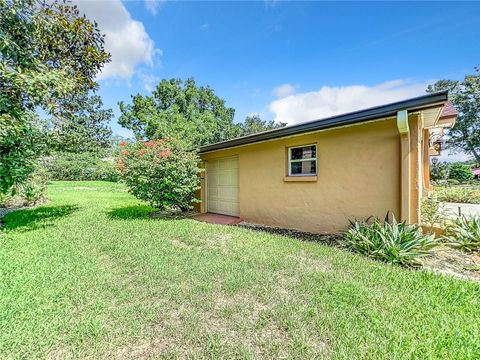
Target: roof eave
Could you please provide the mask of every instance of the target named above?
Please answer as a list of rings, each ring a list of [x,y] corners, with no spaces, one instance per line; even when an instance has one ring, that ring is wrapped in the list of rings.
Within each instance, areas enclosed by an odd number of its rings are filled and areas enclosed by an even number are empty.
[[[200,153],[204,153],[258,142],[320,130],[355,124],[380,118],[394,117],[399,110],[417,111],[446,102],[448,98],[448,91],[444,91],[435,93],[380,106],[340,115],[290,126],[233,139],[200,147]]]

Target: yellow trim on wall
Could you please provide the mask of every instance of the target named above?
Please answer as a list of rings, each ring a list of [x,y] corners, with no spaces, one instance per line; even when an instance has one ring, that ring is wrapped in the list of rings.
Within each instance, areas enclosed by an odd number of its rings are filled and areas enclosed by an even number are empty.
[[[318,178],[315,174],[315,176],[285,176],[284,179],[285,182],[314,182],[318,180]]]

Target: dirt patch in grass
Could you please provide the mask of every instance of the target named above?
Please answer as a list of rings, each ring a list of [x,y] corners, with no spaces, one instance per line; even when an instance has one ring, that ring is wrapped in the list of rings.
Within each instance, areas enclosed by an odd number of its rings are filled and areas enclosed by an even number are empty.
[[[287,258],[297,263],[299,267],[303,270],[314,271],[325,272],[329,272],[332,270],[332,266],[330,262],[323,259],[320,259],[309,254],[305,251],[303,249],[300,253],[287,256]]]
[[[480,281],[480,254],[475,252],[469,253],[459,251],[445,246],[439,249],[431,256],[427,257],[422,260],[422,264],[425,269],[438,273],[469,280]]]
[[[231,250],[227,243],[232,239],[232,234],[228,233],[219,233],[214,236],[208,237],[206,238],[205,242],[205,246],[208,248],[220,250],[222,253],[227,254],[231,254]]]
[[[149,338],[142,338],[130,343],[111,350],[105,358],[124,359],[143,359],[164,358],[169,352],[175,351],[178,355],[179,351],[185,355],[185,351],[182,351],[182,346],[185,350],[186,344],[183,340],[184,334],[182,330],[181,320],[178,317],[178,313],[172,312],[165,321],[152,328]]]
[[[179,238],[171,238],[170,240],[173,245],[182,248],[188,249],[192,249],[195,247],[190,244],[186,243],[182,238],[178,237]]]
[[[189,249],[212,250],[218,250],[225,254],[231,254],[231,250],[228,243],[231,239],[232,235],[228,233],[220,233],[218,234],[212,234],[209,236],[185,237],[174,237],[170,238],[171,243],[176,246],[182,248]]]
[[[288,353],[287,345],[290,339],[288,331],[277,322],[273,320],[274,316],[272,315],[275,308],[284,298],[285,295],[273,288],[271,294],[268,299],[261,299],[253,292],[241,292],[231,295],[223,293],[217,293],[214,300],[211,310],[205,313],[200,323],[199,332],[205,336],[213,334],[222,338],[224,344],[231,348],[235,348],[242,346],[251,354],[258,358],[265,356],[268,349],[272,344],[276,344],[276,352],[279,358],[285,357]]]
[[[292,348],[298,347],[296,335],[292,334],[291,327],[297,326],[302,323],[307,333],[312,334],[315,330],[295,316],[289,309],[308,306],[307,301],[302,295],[295,290],[302,280],[297,271],[279,270],[273,274],[275,280],[266,285],[259,287],[244,289],[233,294],[219,290],[214,293],[210,306],[205,309],[199,322],[198,331],[200,335],[206,337],[214,335],[222,339],[223,346],[232,349],[241,349],[254,358],[288,358]],[[304,343],[306,358],[317,358],[328,353],[329,349],[327,341],[318,337],[314,339],[307,336],[308,343]],[[314,261],[304,253],[300,253],[302,266],[307,266],[317,269],[324,268],[324,264],[320,264]],[[300,258],[296,256],[295,261]]]

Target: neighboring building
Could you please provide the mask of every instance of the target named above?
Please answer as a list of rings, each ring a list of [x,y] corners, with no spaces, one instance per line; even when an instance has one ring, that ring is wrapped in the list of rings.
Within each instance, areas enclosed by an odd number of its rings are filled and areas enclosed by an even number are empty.
[[[457,115],[447,102],[447,92],[440,92],[403,101],[264,132],[204,146],[199,151],[205,166],[205,172],[201,182],[199,211],[237,216],[249,222],[321,233],[330,233],[342,231],[347,227],[349,219],[362,219],[372,216],[384,217],[388,211],[411,223],[420,222],[420,202],[423,190],[429,188],[429,170],[430,130],[453,126]]]
[[[472,172],[475,178],[478,178],[476,179],[480,178],[480,168],[474,168],[473,167]]]

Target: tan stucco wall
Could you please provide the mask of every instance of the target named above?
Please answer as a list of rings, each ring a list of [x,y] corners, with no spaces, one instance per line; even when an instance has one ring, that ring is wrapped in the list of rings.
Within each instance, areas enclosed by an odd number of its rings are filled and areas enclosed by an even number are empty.
[[[206,161],[210,159],[235,155],[239,155],[240,179],[240,215],[245,221],[321,233],[341,232],[348,224],[349,219],[376,216],[383,218],[388,210],[399,216],[400,209],[400,139],[395,119],[389,119],[360,125],[286,138],[203,154],[201,159]],[[317,182],[288,182],[284,180],[287,172],[286,147],[317,143]],[[202,188],[202,204],[201,209],[205,212],[204,192]]]

